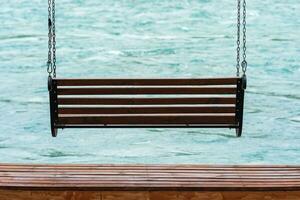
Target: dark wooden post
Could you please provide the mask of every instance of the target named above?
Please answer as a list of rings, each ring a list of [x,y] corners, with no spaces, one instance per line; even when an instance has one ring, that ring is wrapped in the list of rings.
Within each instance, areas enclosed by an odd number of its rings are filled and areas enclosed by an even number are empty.
[[[49,77],[48,82],[49,97],[50,105],[50,114],[51,132],[53,137],[56,137],[57,135],[57,130],[56,126],[58,119],[58,109],[57,92],[57,81]]]
[[[246,87],[246,76],[242,76],[244,77],[238,79],[237,84],[236,104],[236,123],[238,126],[236,129],[236,135],[237,137],[241,137],[242,133],[243,125],[243,119],[244,101],[244,95]]]

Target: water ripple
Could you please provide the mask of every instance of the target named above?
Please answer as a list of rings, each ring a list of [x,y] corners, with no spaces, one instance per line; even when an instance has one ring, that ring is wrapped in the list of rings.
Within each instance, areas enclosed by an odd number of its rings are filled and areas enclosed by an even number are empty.
[[[0,37],[0,157],[1,162],[86,163],[200,163],[244,164],[255,163],[280,164],[300,164],[300,158],[300,92],[299,88],[300,66],[299,30],[300,4],[294,0],[285,1],[275,0],[249,0],[247,39],[248,78],[249,82],[245,97],[244,128],[242,138],[236,138],[234,129],[79,129],[60,130],[57,138],[51,138],[49,127],[49,113],[46,65],[48,47],[47,34],[47,6],[44,0],[11,0],[1,4],[0,18],[1,22]],[[196,77],[234,76],[236,57],[236,19],[235,2],[226,0],[173,1],[167,0],[142,0],[138,1],[88,0],[64,0],[57,3],[57,67],[58,77]],[[262,2],[269,7],[261,6]]]

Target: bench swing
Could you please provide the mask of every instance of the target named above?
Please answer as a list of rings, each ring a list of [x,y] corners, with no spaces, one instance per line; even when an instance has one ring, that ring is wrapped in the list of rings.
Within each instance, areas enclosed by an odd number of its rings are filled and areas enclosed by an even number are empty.
[[[246,56],[246,2],[243,0],[243,6],[241,0],[237,0],[237,63],[236,68],[237,72],[235,77],[212,78],[195,78],[141,79],[76,79],[56,78],[56,45],[55,22],[55,0],[48,0],[49,5],[48,10],[48,25],[49,31],[47,71],[49,75],[48,82],[48,86],[50,97],[50,108],[51,128],[52,136],[56,138],[58,129],[69,128],[151,128],[155,127],[160,128],[232,128],[236,129],[236,137],[242,136],[243,117],[244,93],[246,87],[246,71],[247,67]],[[242,48],[244,60],[240,61],[240,46],[241,31],[243,34],[243,44]],[[241,9],[243,14],[243,18],[241,23]],[[240,75],[240,68],[243,70]]]

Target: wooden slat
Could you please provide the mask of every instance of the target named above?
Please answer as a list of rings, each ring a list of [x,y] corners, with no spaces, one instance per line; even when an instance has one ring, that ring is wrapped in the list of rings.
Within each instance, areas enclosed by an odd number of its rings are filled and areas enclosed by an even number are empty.
[[[121,86],[119,85],[128,86],[165,86],[170,85],[168,86],[175,85],[236,85],[237,83],[238,78],[234,77],[230,78],[204,78],[198,79],[194,78],[188,79],[175,79],[177,78],[171,79],[55,79],[57,82],[58,86]]]
[[[83,177],[74,178],[72,177],[57,177],[53,178],[57,184],[63,184],[67,182],[69,184],[78,184],[82,186],[97,185],[110,185],[117,186],[121,184],[125,185],[128,184],[133,184],[136,186],[142,186],[146,184],[154,186],[158,186],[161,184],[171,186],[177,185],[181,184],[182,185],[198,187],[202,184],[212,185],[218,186],[219,183],[222,182],[222,184],[234,185],[241,184],[240,178],[231,179],[231,178],[226,179],[216,178],[206,179],[208,178],[198,178],[196,179],[191,177],[185,178],[175,178],[177,177],[162,178],[152,177],[154,178],[143,176],[139,177],[129,176],[130,177],[117,176],[120,178],[114,178],[109,176],[105,178],[101,177],[94,178],[88,177],[87,178]],[[260,179],[247,179],[243,180],[242,184],[249,184],[258,185],[270,183],[276,186],[276,182],[281,181],[281,185],[300,184],[299,178],[294,180],[287,178],[270,179],[266,178],[262,178]],[[1,180],[10,183],[47,184],[51,181],[45,181],[45,177],[22,177],[18,178],[12,177],[1,177]]]
[[[208,116],[202,115],[174,115],[168,114],[170,115],[114,115],[92,116],[87,116],[83,115],[81,116],[76,115],[74,116],[68,115],[64,116],[60,115],[58,120],[58,124],[235,124],[235,115],[213,115],[215,116],[207,115]]]
[[[19,163],[0,163],[0,167],[1,171],[8,169],[23,169],[31,171],[32,170],[45,169],[58,170],[64,169],[68,170],[72,169],[79,170],[77,169],[84,170],[112,170],[110,169],[119,170],[140,170],[144,171],[145,169],[150,170],[187,170],[191,172],[196,171],[208,170],[209,171],[215,170],[226,171],[237,171],[235,172],[244,171],[256,171],[254,172],[261,171],[285,171],[289,172],[292,171],[296,171],[300,173],[300,165],[240,165],[216,165],[200,164],[202,165],[196,164],[177,164],[172,165],[166,164],[153,164],[149,165],[139,164],[131,164],[133,165],[127,164],[61,164],[57,165],[41,164],[31,165]]]
[[[60,113],[58,114],[141,114],[168,113],[235,113],[235,107],[106,107],[98,108],[76,107],[68,108],[70,107],[66,108],[59,108],[58,112]]]
[[[30,176],[27,172],[22,174],[18,174],[18,179],[28,180],[29,181],[33,179],[36,180],[43,180],[48,177],[51,176],[55,177],[58,180],[79,180],[86,181],[90,180],[97,181],[95,180],[102,181],[114,181],[121,180],[125,181],[129,179],[133,179],[137,181],[141,181],[141,177],[148,175],[148,179],[152,179],[152,181],[166,181],[170,180],[177,181],[181,181],[198,182],[200,179],[204,181],[213,181],[220,180],[226,182],[235,182],[239,181],[241,175],[227,175],[218,174],[209,176],[205,175],[194,175],[193,177],[189,174],[185,174],[179,175],[175,174],[170,177],[170,175],[164,174],[158,174],[156,175],[151,173],[143,174],[125,174],[121,176],[118,174],[105,174],[107,175],[99,174],[83,174],[85,175],[79,174],[46,174],[48,173],[40,174],[35,173]],[[287,182],[300,182],[300,176],[290,175],[291,176],[281,175],[267,175],[263,176],[263,175],[258,176],[252,175],[242,175],[248,182],[265,182],[269,181],[269,182],[281,180]],[[1,181],[5,179],[9,180],[13,178],[15,181],[15,173],[13,174],[0,174]]]
[[[174,104],[172,105],[185,104],[236,104],[236,100],[235,98],[227,97],[217,97],[189,98],[73,98],[59,97],[58,100],[58,104],[65,105],[167,105]]]
[[[234,123],[236,124],[56,124],[56,128],[62,128],[60,129],[69,128],[118,128],[130,128],[130,129],[134,128],[139,129],[143,128],[147,129],[160,128],[168,129],[173,128],[171,129],[177,128],[175,129],[184,128],[230,128],[228,129],[238,128],[238,124]]]
[[[21,189],[65,190],[104,191],[201,191],[292,191],[300,189],[300,166],[257,166],[213,165],[65,165],[24,165],[0,164],[0,189],[5,188],[20,190]]]
[[[212,88],[212,87],[207,88],[195,87],[188,87],[184,88],[176,87],[167,87],[140,88],[134,88],[112,87],[110,88],[60,88],[57,90],[57,94],[60,95],[129,95],[152,94],[175,94],[173,95],[180,94],[235,94],[236,92],[236,88],[232,87],[216,87]]]
[[[191,178],[221,178],[219,179],[228,178],[240,178],[240,176],[251,179],[257,179],[267,178],[271,180],[281,178],[286,178],[291,180],[300,178],[299,172],[293,172],[279,171],[279,173],[275,173],[271,171],[259,172],[252,172],[246,171],[242,172],[228,171],[219,171],[207,170],[209,171],[201,170],[189,172],[189,170],[160,170],[162,171],[152,170],[147,171],[141,170],[124,170],[122,174],[124,177],[148,175],[148,177],[168,178],[170,173],[172,173],[174,177],[181,178],[185,178],[188,176],[194,176]],[[35,173],[29,175],[28,171],[21,171],[5,170],[0,172],[0,177],[14,177],[17,171],[19,177],[43,177],[52,176],[56,175],[56,177],[69,177],[71,176],[75,178],[86,177],[113,177],[115,178],[119,176],[118,172],[115,170],[94,170],[96,169],[88,170],[78,170],[70,169],[70,170],[61,168],[60,171],[63,173],[58,174],[54,171],[44,169],[34,170]]]
[[[18,171],[16,170],[25,171],[52,170],[72,170],[87,171],[98,170],[103,171],[108,170],[108,171],[112,170],[141,171],[145,171],[145,169],[152,171],[158,170],[159,171],[185,171],[185,170],[191,173],[200,171],[207,172],[213,171],[228,172],[262,172],[275,173],[283,171],[287,173],[291,173],[293,172],[300,173],[300,165],[216,165],[182,164],[175,165],[161,164],[153,164],[149,165],[137,164],[132,165],[124,164],[62,164],[56,165],[53,169],[53,165],[45,164],[32,165],[16,163],[0,163],[1,171]]]

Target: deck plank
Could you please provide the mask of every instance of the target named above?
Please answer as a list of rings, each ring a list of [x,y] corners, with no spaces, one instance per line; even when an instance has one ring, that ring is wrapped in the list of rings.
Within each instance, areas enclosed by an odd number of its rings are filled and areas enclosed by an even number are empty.
[[[98,191],[296,191],[300,190],[300,166],[232,166],[188,165],[28,165],[0,164],[0,188],[19,189],[69,190]]]

